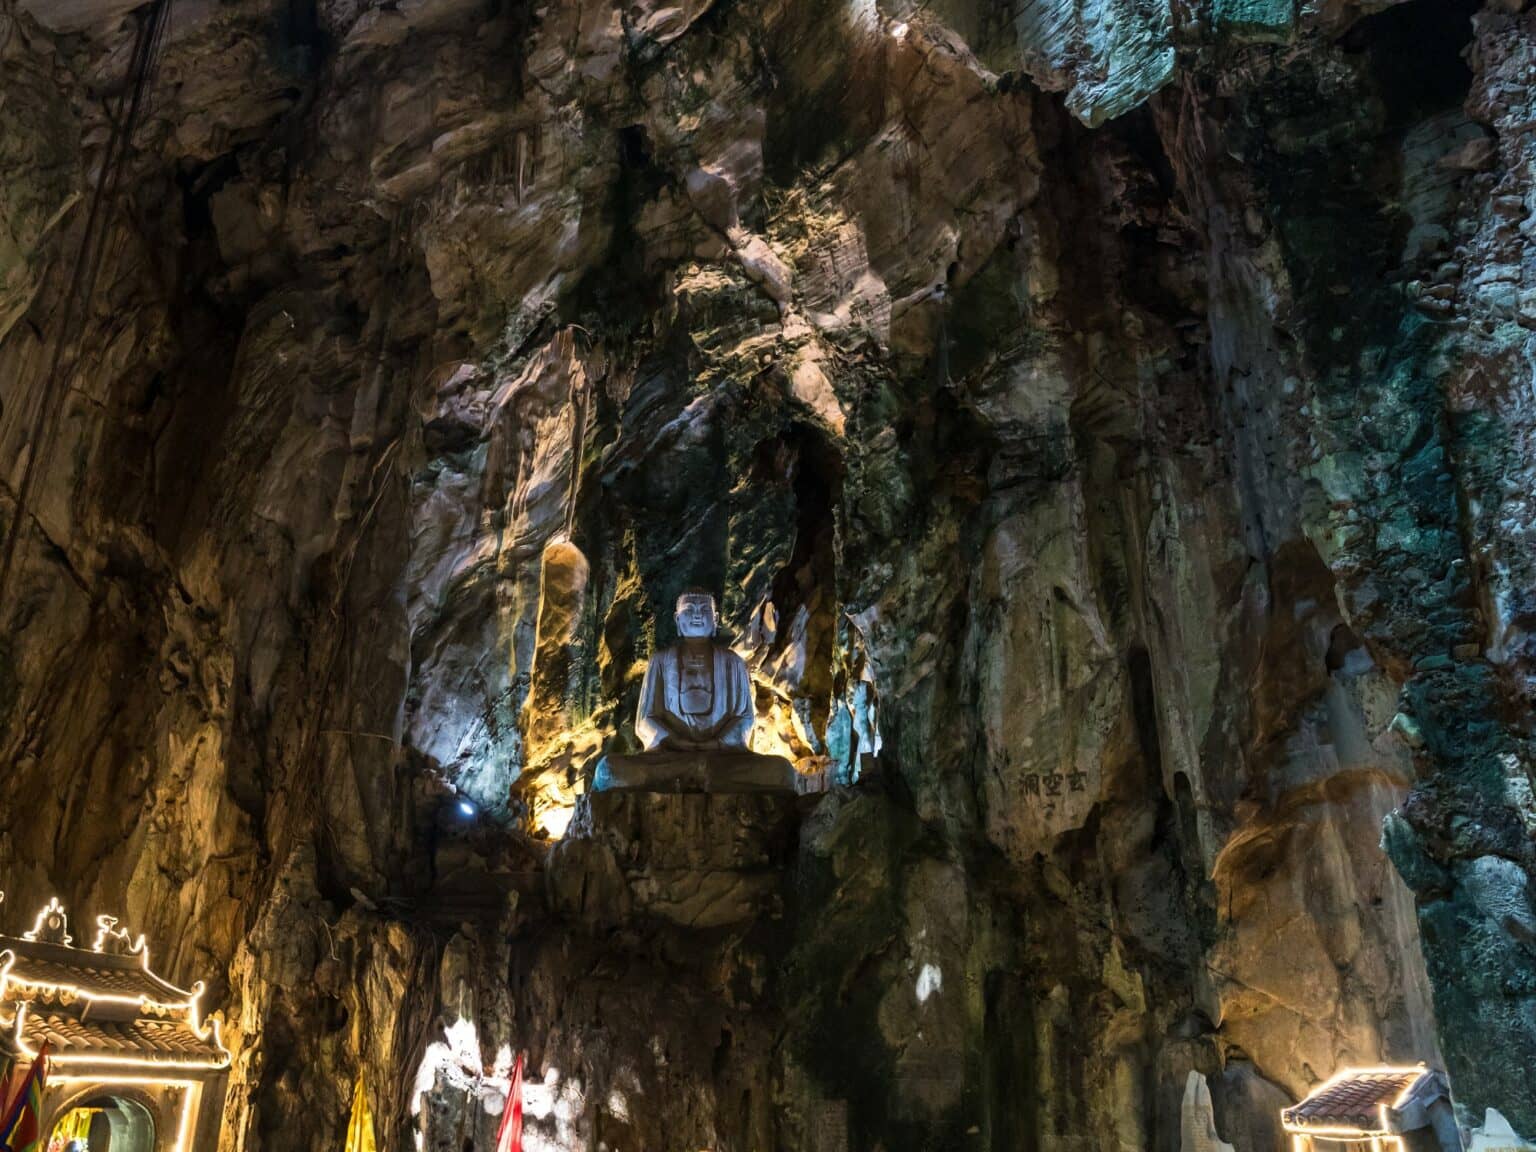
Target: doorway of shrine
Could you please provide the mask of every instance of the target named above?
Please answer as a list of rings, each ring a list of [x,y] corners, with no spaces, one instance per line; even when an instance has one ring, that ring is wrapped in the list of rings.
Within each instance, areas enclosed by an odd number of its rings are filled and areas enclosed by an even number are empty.
[[[81,1099],[62,1112],[55,1121],[45,1152],[157,1152],[155,1117],[150,1107],[144,1102],[127,1096],[100,1094]]]

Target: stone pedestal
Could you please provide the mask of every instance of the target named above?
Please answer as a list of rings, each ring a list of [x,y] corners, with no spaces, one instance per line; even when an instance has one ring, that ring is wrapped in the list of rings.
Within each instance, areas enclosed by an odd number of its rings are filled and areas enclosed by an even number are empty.
[[[614,789],[582,796],[568,833],[554,851],[549,873],[552,904],[563,913],[594,924],[616,925],[636,915],[660,917],[690,928],[715,928],[781,914],[782,886],[795,849],[799,799],[787,790],[725,793],[649,791]]]
[[[621,791],[728,794],[735,793],[775,792],[793,794],[796,790],[794,768],[786,759],[746,751],[747,750],[679,751],[658,750],[633,755],[608,757],[599,765],[594,782],[596,791]]]

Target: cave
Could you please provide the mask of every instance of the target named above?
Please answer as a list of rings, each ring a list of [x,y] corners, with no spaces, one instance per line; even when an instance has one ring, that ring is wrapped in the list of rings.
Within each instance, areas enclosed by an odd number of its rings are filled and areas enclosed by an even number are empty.
[[[1526,0],[681,0],[0,0],[0,1152],[1450,1152],[1504,1152],[1536,1137],[1536,888],[1536,8]]]

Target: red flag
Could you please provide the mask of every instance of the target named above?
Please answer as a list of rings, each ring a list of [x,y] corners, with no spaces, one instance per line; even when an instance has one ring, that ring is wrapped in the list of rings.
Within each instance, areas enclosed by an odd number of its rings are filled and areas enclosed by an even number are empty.
[[[8,1104],[12,1094],[13,1082],[18,1079],[14,1059],[8,1055],[0,1054],[0,1118],[7,1116],[9,1112]]]
[[[523,1102],[522,1097],[523,1057],[521,1051],[516,1056],[506,1103],[496,1145],[496,1152],[522,1152]]]
[[[17,1086],[0,1127],[0,1149],[4,1152],[40,1152],[43,1144],[42,1121],[42,1097],[46,1085],[47,1045],[45,1040],[21,1084]]]

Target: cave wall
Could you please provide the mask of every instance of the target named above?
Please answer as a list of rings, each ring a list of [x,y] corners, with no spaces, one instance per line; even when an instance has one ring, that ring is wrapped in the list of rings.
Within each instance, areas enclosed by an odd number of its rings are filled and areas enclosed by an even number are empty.
[[[58,893],[78,913],[121,912],[178,980],[208,979],[236,1057],[223,1144],[245,1149],[336,1146],[361,1075],[386,1147],[490,1145],[501,1100],[462,1068],[527,1048],[538,1094],[529,1137],[553,1147],[1041,1148],[1180,1147],[1191,1073],[1205,1077],[1218,1132],[1242,1152],[1280,1147],[1276,1111],[1346,1064],[1443,1059],[1467,1123],[1491,1105],[1535,1133],[1528,773],[1532,300],[1530,134],[1536,19],[1514,3],[1091,5],[761,3],[177,1],[122,165],[106,164],[145,10],[109,0],[0,3],[0,510],[20,545],[0,597],[0,882],[12,912]],[[678,590],[700,582],[721,592],[726,632],[753,667],[766,747],[826,782],[739,896],[737,857],[675,811],[606,841],[582,796],[598,754],[635,747],[627,717]],[[78,258],[102,170],[116,189],[99,216],[99,268]],[[695,912],[695,873],[724,893],[701,923]],[[38,478],[17,521],[28,459]]]

